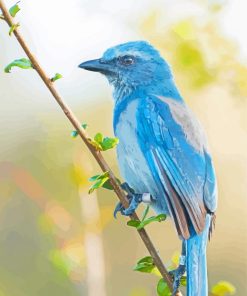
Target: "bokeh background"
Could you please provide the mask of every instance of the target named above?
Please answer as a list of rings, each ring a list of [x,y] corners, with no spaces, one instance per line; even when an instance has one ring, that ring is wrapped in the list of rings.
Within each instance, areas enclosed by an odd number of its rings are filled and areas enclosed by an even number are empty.
[[[89,123],[88,133],[93,136],[98,130],[109,136],[113,135],[112,126],[112,106],[111,91],[105,79],[99,75],[78,69],[76,65],[85,60],[100,57],[106,48],[125,41],[146,39],[157,47],[172,66],[177,84],[187,102],[203,123],[208,136],[217,172],[219,187],[219,205],[216,229],[208,248],[209,282],[211,286],[220,280],[230,281],[236,288],[236,295],[247,296],[246,282],[247,276],[247,205],[246,201],[247,171],[247,46],[246,30],[247,24],[247,0],[224,1],[190,0],[126,0],[122,1],[106,0],[57,0],[29,1],[23,0],[20,4],[21,10],[16,17],[21,25],[21,30],[32,50],[51,77],[58,71],[64,78],[56,82],[56,86],[82,122]],[[79,139],[72,139],[70,135],[72,129],[69,123],[34,71],[14,69],[11,74],[0,73],[0,296],[32,296],[37,295],[84,296],[148,296],[155,295],[155,289],[158,278],[154,275],[141,274],[131,270],[137,260],[149,254],[133,228],[126,227],[126,218],[113,219],[112,212],[117,201],[112,192],[101,190],[88,197],[89,177],[101,172]],[[174,252],[180,250],[180,243],[176,236],[173,225],[169,222],[151,224],[147,228],[164,261],[169,263]],[[11,61],[25,56],[14,37],[8,37],[8,29],[5,23],[0,22],[0,68],[3,69]],[[118,176],[115,151],[103,153]],[[6,0],[8,6],[14,5],[14,1]]]

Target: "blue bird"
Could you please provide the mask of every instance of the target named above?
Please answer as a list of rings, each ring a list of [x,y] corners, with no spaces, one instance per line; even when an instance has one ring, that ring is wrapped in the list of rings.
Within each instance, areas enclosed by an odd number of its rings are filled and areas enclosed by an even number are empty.
[[[99,72],[107,77],[109,83],[113,86],[114,110],[114,131],[119,140],[117,151],[119,165],[121,173],[126,182],[123,187],[127,192],[130,199],[130,207],[124,210],[121,204],[117,206],[115,213],[120,210],[123,215],[131,215],[141,201],[149,203],[158,214],[164,213],[170,216],[174,222],[179,237],[182,241],[182,251],[178,269],[172,272],[174,280],[174,296],[179,287],[181,276],[187,271],[187,296],[208,296],[206,253],[207,240],[210,235],[214,221],[217,204],[217,187],[215,173],[204,132],[194,115],[186,105],[174,82],[170,67],[155,48],[145,41],[136,41],[118,45],[107,50],[100,59],[84,62],[78,66],[87,70]]]

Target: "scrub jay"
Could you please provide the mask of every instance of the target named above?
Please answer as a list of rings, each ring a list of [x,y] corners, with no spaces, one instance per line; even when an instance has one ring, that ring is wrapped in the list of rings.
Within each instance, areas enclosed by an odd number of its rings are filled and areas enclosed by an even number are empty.
[[[136,41],[118,45],[107,50],[100,59],[93,60],[82,63],[78,67],[91,71],[99,72],[105,76],[113,87],[114,109],[114,119],[113,123],[115,135],[120,139],[117,148],[118,161],[121,173],[126,182],[122,187],[127,191],[130,202],[129,209],[124,209],[120,203],[116,208],[115,213],[119,211],[124,215],[131,215],[141,201],[149,202],[157,214],[163,213],[169,215],[174,222],[179,237],[182,241],[182,252],[178,269],[172,272],[174,280],[174,295],[179,286],[181,277],[187,270],[187,296],[208,296],[206,253],[206,245],[214,223],[215,212],[217,205],[217,187],[215,173],[204,132],[194,115],[186,105],[174,82],[170,67],[155,48],[145,41]]]

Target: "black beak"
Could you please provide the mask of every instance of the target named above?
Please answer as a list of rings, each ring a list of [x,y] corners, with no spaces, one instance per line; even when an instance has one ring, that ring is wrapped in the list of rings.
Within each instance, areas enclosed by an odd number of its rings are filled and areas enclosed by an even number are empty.
[[[97,72],[99,72],[106,75],[112,74],[114,73],[112,67],[113,66],[106,62],[101,60],[102,59],[94,59],[96,60],[92,60],[81,63],[78,67],[87,70]]]

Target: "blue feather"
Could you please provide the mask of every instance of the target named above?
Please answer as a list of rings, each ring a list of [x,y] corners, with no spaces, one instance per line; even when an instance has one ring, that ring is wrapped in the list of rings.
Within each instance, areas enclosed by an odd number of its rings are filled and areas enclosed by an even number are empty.
[[[209,232],[211,222],[211,218],[208,214],[206,218],[206,223],[204,231],[200,234],[194,235],[190,239],[186,241],[187,257],[187,262],[186,266],[187,272],[187,296],[208,296],[207,273],[207,266],[206,249]]]

